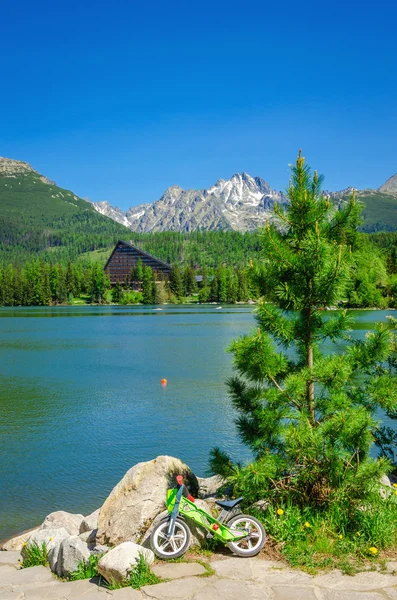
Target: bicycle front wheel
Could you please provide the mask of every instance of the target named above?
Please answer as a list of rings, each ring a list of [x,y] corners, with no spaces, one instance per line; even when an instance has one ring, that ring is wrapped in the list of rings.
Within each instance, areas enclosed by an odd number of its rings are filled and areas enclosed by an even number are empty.
[[[190,542],[190,530],[184,521],[179,518],[176,519],[175,524],[174,535],[170,539],[167,535],[170,518],[166,517],[159,522],[159,523],[152,533],[150,539],[150,544],[153,551],[160,559],[174,559],[183,555],[188,549]]]
[[[227,521],[226,526],[231,529],[239,531],[242,530],[246,532],[247,536],[237,541],[228,543],[227,545],[236,555],[244,557],[251,557],[257,555],[264,546],[266,539],[265,531],[261,523],[256,519],[248,515],[240,514]]]

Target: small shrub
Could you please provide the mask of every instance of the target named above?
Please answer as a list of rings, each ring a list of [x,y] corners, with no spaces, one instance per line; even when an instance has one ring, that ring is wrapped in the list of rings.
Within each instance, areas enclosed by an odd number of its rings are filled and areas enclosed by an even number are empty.
[[[336,503],[326,510],[312,507],[301,508],[292,502],[277,505],[271,504],[265,512],[253,511],[256,517],[262,521],[269,536],[278,544],[281,553],[291,565],[313,571],[319,568],[338,568],[346,574],[353,574],[367,561],[382,561],[378,554],[383,550],[394,550],[397,537],[397,496],[391,495],[385,500],[377,494],[370,496],[354,511],[347,513],[345,505]]]
[[[21,564],[22,568],[27,568],[35,566],[48,566],[48,551],[45,542],[44,543],[40,546],[36,543],[29,544],[24,546],[22,552],[22,560]]]
[[[99,576],[98,569],[98,563],[101,558],[104,554],[97,554],[95,555],[90,555],[88,562],[82,561],[79,564],[77,568],[74,572],[69,575],[69,580],[74,581],[78,580],[89,579]]]

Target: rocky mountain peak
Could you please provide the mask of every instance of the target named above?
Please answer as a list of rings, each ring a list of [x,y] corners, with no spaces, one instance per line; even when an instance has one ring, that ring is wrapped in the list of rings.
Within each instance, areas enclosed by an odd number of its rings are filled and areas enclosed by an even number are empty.
[[[395,195],[397,195],[397,173],[391,177],[381,186],[378,189],[379,192],[384,193]]]
[[[0,157],[0,175],[7,177],[14,177],[19,174],[28,173],[30,172],[37,173],[29,164],[25,162],[7,158],[3,157]]]
[[[18,176],[32,174],[36,175],[42,182],[47,184],[56,185],[54,182],[41,175],[26,162],[7,158],[3,157],[0,157],[0,176],[14,178]]]
[[[205,190],[183,189],[177,185],[173,185],[166,190],[159,200],[152,203],[132,207],[124,213],[102,203],[94,206],[100,212],[124,224],[129,223],[130,230],[142,232],[172,230],[177,231],[189,231],[197,229],[225,229],[248,230],[254,229],[263,224],[270,215],[270,211],[275,201],[283,203],[287,200],[281,193],[271,189],[270,185],[259,177],[252,177],[247,172],[234,174],[229,180],[220,179],[211,187]]]
[[[177,198],[181,197],[180,196],[184,191],[181,187],[176,184],[175,184],[166,189],[166,190],[160,200],[166,203],[168,203],[173,204]]]

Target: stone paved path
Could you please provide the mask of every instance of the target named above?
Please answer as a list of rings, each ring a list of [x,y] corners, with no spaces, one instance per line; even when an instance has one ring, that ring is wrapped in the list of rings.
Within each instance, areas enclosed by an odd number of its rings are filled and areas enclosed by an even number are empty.
[[[0,552],[0,600],[142,600],[146,599],[163,600],[375,600],[397,600],[397,563],[389,563],[387,573],[365,572],[352,577],[343,575],[337,571],[313,577],[305,573],[290,569],[280,563],[268,561],[258,558],[245,559],[233,557],[227,558],[216,558],[210,563],[216,574],[205,577],[205,568],[197,563],[164,563],[153,566],[153,570],[160,576],[170,580],[153,586],[145,586],[139,591],[128,588],[113,591],[109,591],[91,581],[61,582],[55,579],[47,568],[40,567],[18,570],[18,562],[19,554],[14,552]]]

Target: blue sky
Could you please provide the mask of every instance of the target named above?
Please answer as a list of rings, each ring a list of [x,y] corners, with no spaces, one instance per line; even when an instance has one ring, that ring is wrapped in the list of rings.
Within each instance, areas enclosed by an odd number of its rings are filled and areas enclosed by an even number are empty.
[[[158,199],[167,187],[175,183],[185,188],[209,187],[219,178],[226,178],[243,171],[266,178],[274,188],[284,189],[288,181],[288,163],[293,162],[300,146],[310,165],[326,175],[325,188],[337,190],[347,186],[377,187],[397,171],[397,2],[366,3],[346,0],[329,2],[206,1],[71,0],[22,0],[1,5],[0,155],[26,161],[59,184],[95,201],[105,199],[124,208]]]

